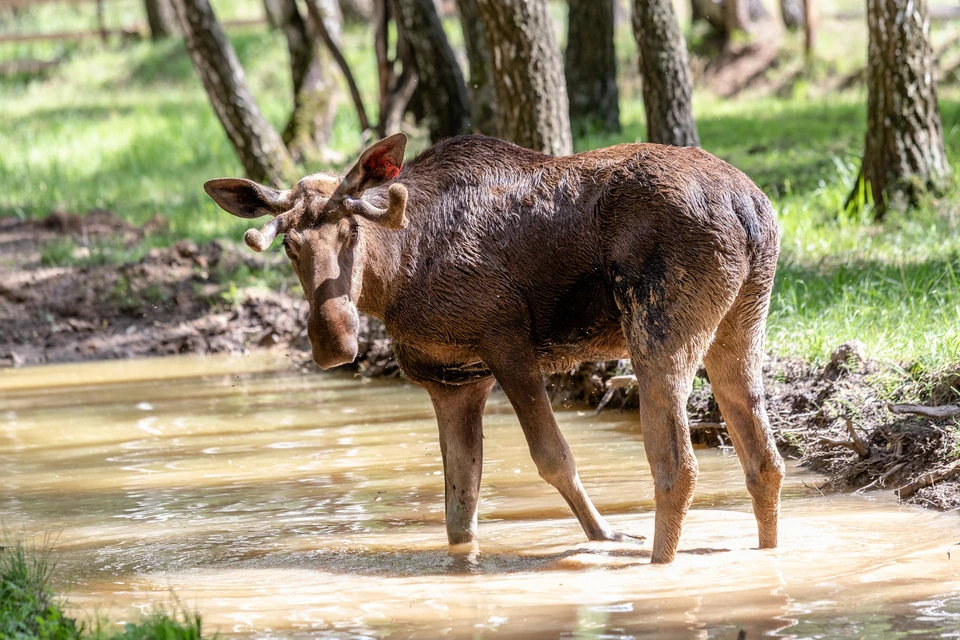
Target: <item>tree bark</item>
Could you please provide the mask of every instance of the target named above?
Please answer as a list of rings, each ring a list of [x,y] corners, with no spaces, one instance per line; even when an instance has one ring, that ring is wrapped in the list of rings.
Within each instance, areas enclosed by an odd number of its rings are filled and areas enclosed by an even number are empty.
[[[747,27],[735,26],[735,29],[742,28],[747,28],[753,23],[767,16],[762,0],[735,0],[735,5],[731,8],[726,0],[691,0],[692,21],[701,20],[706,21],[714,30],[725,38],[729,37],[729,14],[737,24],[742,23]]]
[[[423,105],[432,141],[470,131],[470,107],[462,74],[444,31],[433,0],[395,0],[396,20],[400,36],[408,45],[418,78],[417,90],[424,97]]]
[[[805,60],[808,65],[811,62],[816,41],[816,37],[818,22],[818,0],[804,0],[803,4],[804,14],[804,48]]]
[[[144,1],[151,38],[155,42],[165,39],[171,35],[170,10],[166,0],[146,0]]]
[[[740,30],[749,31],[751,21],[748,0],[724,0],[724,20],[727,34]]]
[[[861,176],[871,191],[877,217],[881,219],[890,207],[904,208],[915,203],[922,192],[942,188],[949,171],[944,148],[932,49],[929,38],[928,0],[867,0],[867,14],[869,33],[868,66],[868,107],[867,130]],[[851,198],[855,198],[860,186],[855,185]]]
[[[565,77],[570,106],[571,125],[578,131],[597,129],[610,132],[620,132],[618,95],[616,69],[616,53],[614,45],[614,0],[568,0],[569,11],[568,22],[568,40],[565,55]]]
[[[328,141],[332,129],[336,108],[337,85],[325,70],[330,66],[327,52],[317,46],[317,37],[302,16],[295,0],[266,0],[273,4],[276,17],[287,41],[290,58],[294,103],[294,107],[283,133],[283,139],[294,158],[298,160],[308,157],[316,157],[321,149]],[[341,27],[339,6],[335,0],[320,0],[322,16],[325,24],[332,37],[339,39]]]
[[[692,98],[691,77],[685,43],[673,9],[672,0],[635,0],[632,21],[635,38],[638,45],[648,137],[651,142],[681,146],[699,146],[700,142],[692,110]]]
[[[498,109],[498,129],[503,137],[525,147],[556,155],[570,154],[572,150],[568,100],[564,78],[562,58],[553,31],[546,0],[477,0],[477,8],[483,25],[492,59],[495,92]]]
[[[296,178],[293,161],[276,130],[263,117],[252,94],[248,89],[242,68],[232,47],[207,0],[174,0],[174,6],[192,61],[203,83],[212,106],[250,179],[282,188]]]
[[[780,0],[781,16],[785,27],[790,30],[796,30],[804,25],[804,17],[805,13],[804,0]]]
[[[340,0],[338,2],[344,22],[367,24],[372,20],[374,12],[372,0]]]
[[[266,18],[267,22],[271,29],[277,30],[281,30],[283,27],[284,0],[263,0],[264,14]]]
[[[457,0],[457,6],[464,38],[464,42],[469,64],[469,92],[472,130],[477,133],[494,136],[498,135],[495,91],[492,73],[492,62],[482,22],[480,19],[475,0]]]

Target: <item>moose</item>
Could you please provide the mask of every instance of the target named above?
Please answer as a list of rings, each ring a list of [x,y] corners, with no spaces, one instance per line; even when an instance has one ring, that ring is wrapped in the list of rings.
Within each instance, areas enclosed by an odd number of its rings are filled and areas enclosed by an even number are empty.
[[[766,414],[761,373],[765,325],[779,250],[779,232],[770,201],[745,174],[701,149],[628,143],[564,157],[546,155],[493,138],[468,134],[441,141],[404,165],[406,135],[399,133],[371,145],[344,177],[317,172],[284,192],[238,177],[209,180],[204,189],[222,209],[241,218],[273,217],[260,229],[248,229],[243,239],[255,251],[265,251],[279,233],[310,306],[307,331],[315,363],[324,369],[354,361],[358,351],[358,311],[381,319],[393,341],[397,361],[405,375],[428,391],[437,417],[445,483],[445,522],[451,550],[478,544],[477,515],[482,463],[482,413],[496,382],[514,407],[539,475],[562,494],[590,541],[630,541],[604,521],[583,488],[572,453],[555,420],[543,375],[571,368],[578,361],[630,358],[637,379],[643,438],[655,488],[655,524],[651,562],[673,562],[699,470],[689,434],[685,405],[702,362],[743,468],[758,525],[760,549],[776,547],[783,467]]]

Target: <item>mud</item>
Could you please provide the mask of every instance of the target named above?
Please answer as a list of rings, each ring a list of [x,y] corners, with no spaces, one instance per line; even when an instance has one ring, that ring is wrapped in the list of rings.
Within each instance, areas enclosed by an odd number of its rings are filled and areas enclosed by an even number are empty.
[[[308,308],[281,254],[257,255],[228,243],[197,244],[182,240],[170,246],[137,252],[150,235],[165,233],[161,220],[135,229],[104,210],[81,215],[57,213],[41,221],[0,220],[0,367],[179,354],[243,353],[253,351],[278,351],[312,370],[304,324]],[[960,403],[960,371],[933,374],[918,367],[903,367],[866,360],[857,344],[841,345],[825,366],[770,356],[765,367],[767,407],[782,453],[829,478],[820,491],[876,489],[895,490],[947,469],[960,454],[960,427],[956,420],[894,415],[886,409],[889,402],[916,402],[935,405]],[[547,385],[557,406],[604,405],[604,410],[637,409],[636,393],[629,387],[607,393],[606,380],[630,372],[628,360],[583,364],[574,370],[550,377]],[[700,371],[688,406],[694,442],[709,446],[730,446],[705,372]],[[399,376],[387,336],[378,320],[362,319],[360,353],[355,369],[364,376]],[[940,509],[960,508],[960,482],[951,474],[905,496],[909,501]],[[43,265],[50,244],[62,241],[70,237],[76,247],[55,266]],[[105,259],[95,251],[106,242],[140,257],[128,260]],[[266,282],[272,286],[241,286],[246,282]]]
[[[212,242],[200,245],[184,239],[168,247],[148,249],[137,259],[115,263],[115,256],[136,255],[147,237],[165,230],[159,220],[135,229],[104,210],[83,215],[56,213],[40,221],[2,220],[0,228],[0,366],[18,366],[35,364],[192,353],[240,353],[254,349],[281,350],[302,361],[308,360],[305,322],[308,306],[290,277],[276,275],[288,271],[280,255],[258,256],[226,243]],[[377,357],[390,351],[383,328],[377,321],[365,321],[361,333],[361,368],[372,360],[378,363],[376,373],[393,373],[396,369],[389,356],[381,363]],[[278,292],[259,286],[237,286],[236,282],[272,276],[281,280]],[[71,240],[76,248],[57,258],[59,264],[48,267],[50,247]],[[109,246],[113,253],[103,255],[103,246]]]

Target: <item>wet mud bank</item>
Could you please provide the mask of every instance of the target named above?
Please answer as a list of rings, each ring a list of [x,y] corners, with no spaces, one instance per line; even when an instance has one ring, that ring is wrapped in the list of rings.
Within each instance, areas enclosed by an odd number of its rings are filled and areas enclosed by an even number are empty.
[[[240,353],[262,350],[280,351],[306,370],[316,370],[310,361],[305,321],[308,308],[282,254],[256,255],[229,243],[180,241],[166,247],[142,249],[146,236],[163,231],[160,220],[134,229],[105,210],[81,216],[58,213],[40,221],[0,220],[0,367],[180,354]],[[898,491],[901,499],[940,509],[960,508],[960,424],[957,417],[891,413],[889,404],[906,403],[933,406],[960,405],[960,370],[935,373],[871,361],[856,343],[840,345],[826,367],[770,355],[765,366],[767,408],[782,452],[830,479],[820,491],[879,489]],[[608,380],[630,373],[629,361],[585,363],[572,371],[551,376],[547,384],[557,405],[602,405],[604,411],[637,409],[636,393],[629,385],[610,390]],[[693,441],[709,446],[729,446],[730,440],[704,370],[699,373],[689,405]],[[383,326],[375,319],[362,319],[359,358],[353,366],[363,376],[400,376]]]

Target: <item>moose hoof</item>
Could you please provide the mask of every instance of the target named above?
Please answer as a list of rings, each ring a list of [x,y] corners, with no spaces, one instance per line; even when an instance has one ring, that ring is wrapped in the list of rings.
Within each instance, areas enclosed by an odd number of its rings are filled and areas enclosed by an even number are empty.
[[[620,533],[615,533],[611,541],[617,542],[638,544],[642,544],[646,540],[645,536],[635,536],[630,534]]]
[[[597,541],[601,541],[621,543],[625,543],[640,544],[642,543],[647,539],[643,536],[636,536],[628,534],[611,531],[600,536],[594,540]]]

